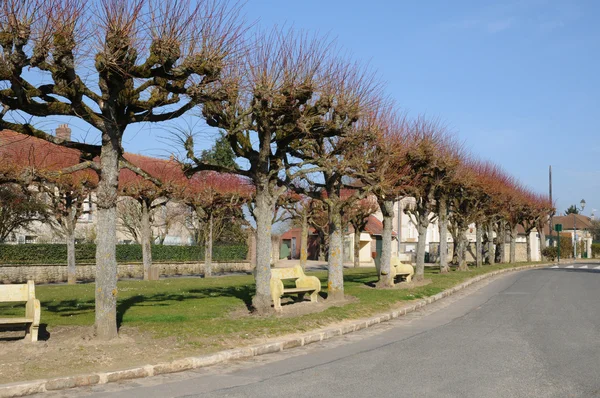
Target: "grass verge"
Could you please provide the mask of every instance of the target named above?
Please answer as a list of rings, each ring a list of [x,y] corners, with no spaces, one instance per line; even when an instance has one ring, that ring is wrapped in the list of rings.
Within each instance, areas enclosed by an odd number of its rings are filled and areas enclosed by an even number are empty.
[[[253,276],[231,276],[208,279],[190,278],[175,278],[151,282],[137,281],[119,281],[118,322],[120,326],[134,327],[147,332],[155,338],[174,338],[178,344],[198,348],[205,352],[242,345],[244,341],[309,330],[344,320],[364,317],[387,310],[402,302],[428,297],[478,275],[496,270],[527,264],[527,263],[486,266],[466,272],[454,271],[440,275],[437,269],[426,269],[426,278],[433,280],[429,285],[407,289],[395,289],[381,290],[364,287],[377,281],[375,268],[345,269],[345,294],[356,298],[345,305],[326,308],[321,312],[288,317],[282,317],[275,314],[261,317],[248,315],[248,310],[254,290]],[[94,283],[73,285],[37,286],[36,293],[42,304],[42,320],[51,334],[54,329],[65,326],[92,326],[94,321]],[[0,316],[22,316],[23,305],[2,304],[0,308]],[[326,291],[327,273],[323,271],[310,273],[320,278]]]

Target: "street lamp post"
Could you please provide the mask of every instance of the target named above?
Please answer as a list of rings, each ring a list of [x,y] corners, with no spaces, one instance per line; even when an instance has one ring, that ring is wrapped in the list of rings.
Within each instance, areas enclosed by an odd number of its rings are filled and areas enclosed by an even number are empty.
[[[576,261],[577,257],[577,243],[578,245],[577,238],[576,217],[576,213],[573,213],[574,221],[574,258]],[[583,211],[585,207],[586,203],[584,199],[582,199],[580,203],[581,207],[582,208],[578,208],[575,204],[575,208],[580,211],[583,212]]]

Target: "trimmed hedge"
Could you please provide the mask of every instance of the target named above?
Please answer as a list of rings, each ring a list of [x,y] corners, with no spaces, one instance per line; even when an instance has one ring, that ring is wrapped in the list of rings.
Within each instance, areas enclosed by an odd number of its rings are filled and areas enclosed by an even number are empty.
[[[66,264],[67,252],[66,244],[26,244],[14,245],[0,244],[0,264]],[[165,246],[157,245],[152,247],[152,257],[154,262],[179,262],[204,261],[204,247],[198,246]],[[214,245],[213,250],[213,261],[244,261],[247,256],[247,245]],[[131,245],[117,245],[116,256],[119,263],[142,262],[142,245]],[[96,244],[77,244],[75,247],[76,263],[95,263]]]

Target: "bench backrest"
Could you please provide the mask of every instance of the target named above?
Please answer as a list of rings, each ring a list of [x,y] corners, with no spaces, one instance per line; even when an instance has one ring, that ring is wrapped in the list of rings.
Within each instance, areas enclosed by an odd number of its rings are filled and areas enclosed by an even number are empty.
[[[279,268],[271,269],[271,279],[297,279],[305,275],[300,264],[290,268]]]
[[[35,298],[35,288],[34,281],[30,280],[25,284],[0,284],[0,302],[17,302],[28,301]]]

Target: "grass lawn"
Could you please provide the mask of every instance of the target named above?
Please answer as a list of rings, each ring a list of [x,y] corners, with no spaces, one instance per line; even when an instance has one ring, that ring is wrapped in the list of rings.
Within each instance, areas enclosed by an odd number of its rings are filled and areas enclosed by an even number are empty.
[[[447,274],[439,274],[437,269],[426,269],[426,278],[433,280],[429,285],[407,289],[378,290],[364,286],[377,281],[375,268],[345,269],[345,294],[356,298],[344,306],[330,307],[321,312],[293,317],[247,315],[254,289],[253,276],[231,276],[206,279],[194,278],[174,278],[151,282],[137,281],[119,281],[118,321],[120,326],[137,328],[149,333],[156,338],[176,338],[177,344],[201,348],[204,353],[230,346],[240,345],[241,341],[313,329],[342,320],[363,317],[389,309],[399,302],[417,299],[433,295],[474,276],[515,265],[504,265],[486,266],[466,272],[453,271]],[[36,296],[40,299],[42,307],[42,321],[50,332],[56,327],[77,325],[90,326],[94,321],[94,283],[73,285],[49,285],[36,287]],[[23,316],[23,305],[1,304],[0,316],[13,315]],[[320,278],[323,286],[322,296],[326,296],[327,275],[325,271],[310,273]]]

